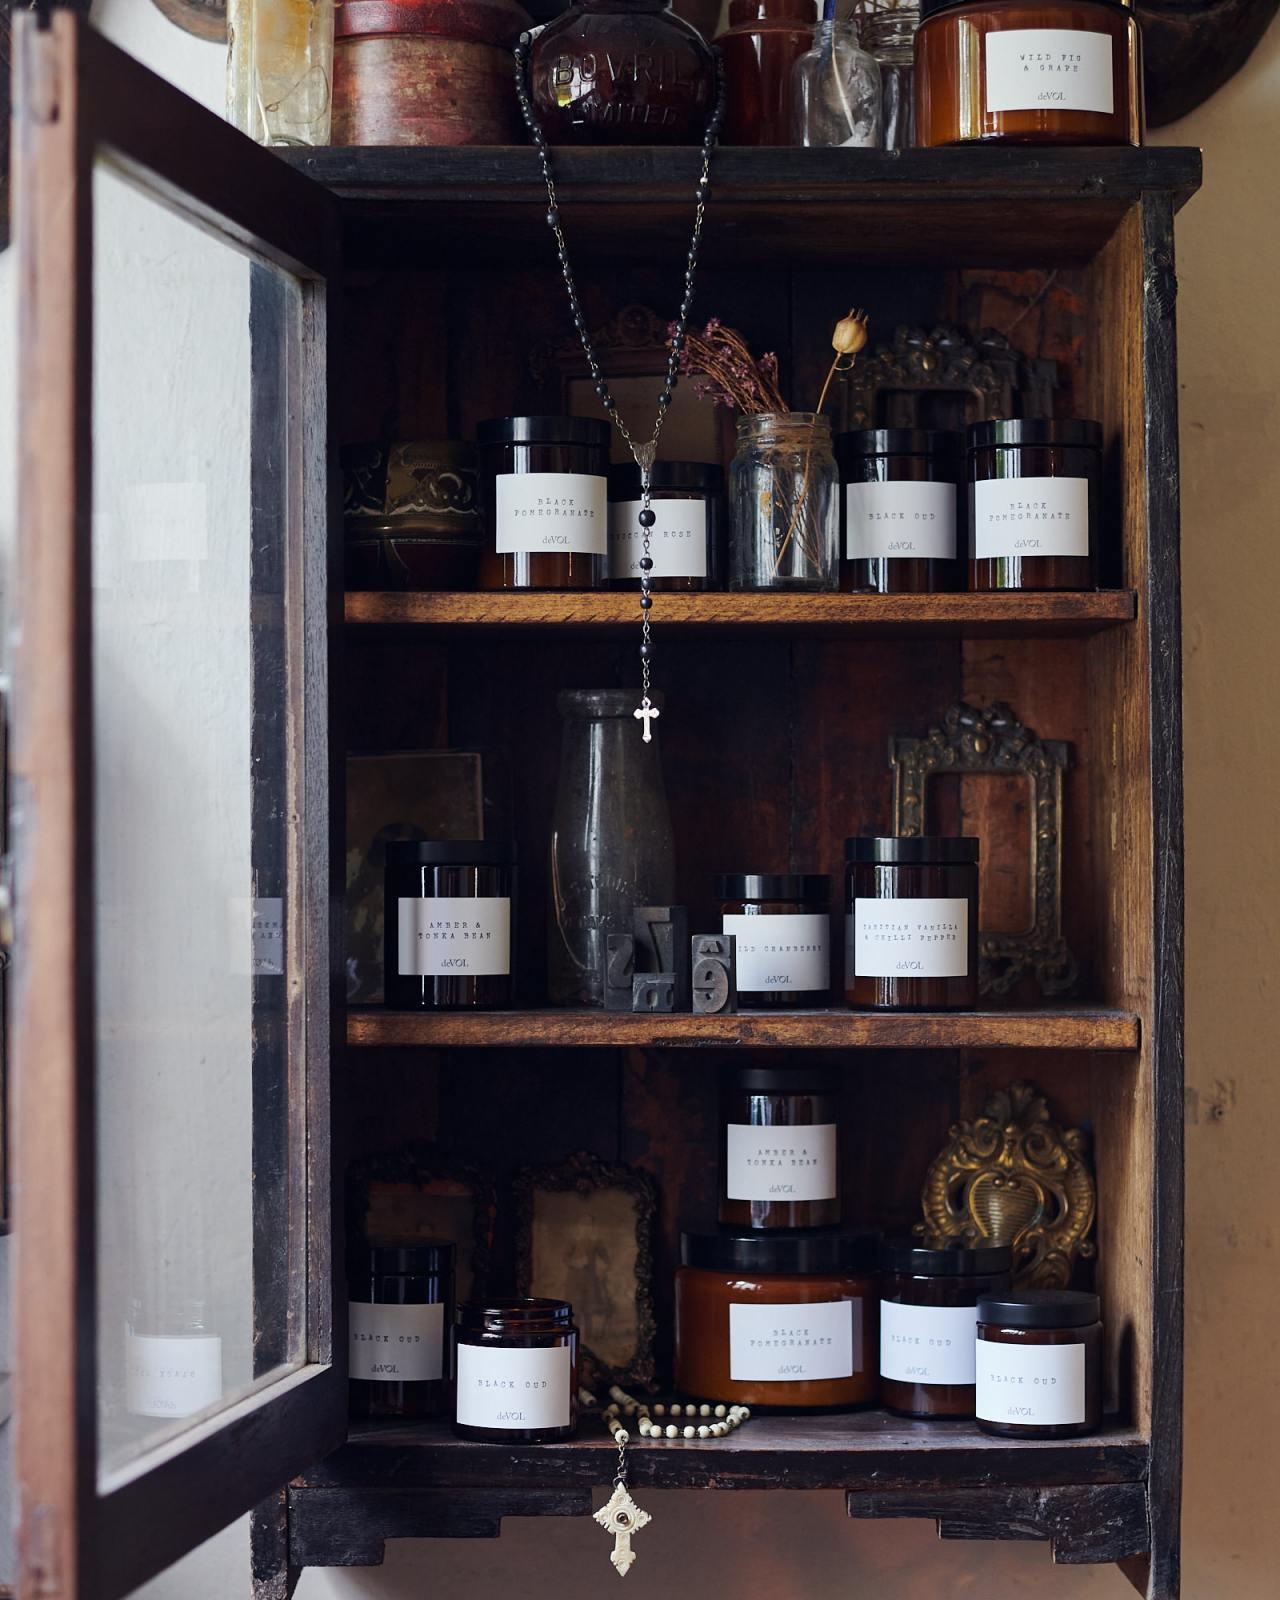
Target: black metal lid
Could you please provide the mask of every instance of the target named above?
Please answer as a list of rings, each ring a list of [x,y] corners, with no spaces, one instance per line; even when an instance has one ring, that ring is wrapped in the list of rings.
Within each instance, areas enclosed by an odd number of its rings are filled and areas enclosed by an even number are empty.
[[[847,862],[862,863],[916,865],[943,865],[976,863],[979,859],[979,839],[965,836],[880,837],[873,836],[856,836],[845,840],[845,857]]]
[[[1101,1319],[1101,1303],[1097,1294],[1065,1290],[1028,1290],[981,1297],[977,1303],[977,1318],[979,1322],[1009,1327],[1054,1329],[1090,1326]]]
[[[816,902],[830,900],[830,875],[785,873],[747,874],[716,874],[714,882],[716,897],[721,900],[744,901]]]
[[[577,444],[605,448],[611,444],[612,429],[610,423],[601,419],[567,416],[510,416],[482,421],[477,426],[476,436],[478,444],[510,443],[533,444]]]
[[[945,1276],[969,1276],[1004,1273],[1012,1270],[1012,1249],[1008,1246],[964,1247],[958,1243],[952,1246],[933,1248],[922,1247],[909,1240],[886,1241],[881,1251],[880,1262],[882,1270],[922,1277]]]
[[[573,1322],[573,1309],[569,1303],[558,1299],[539,1297],[514,1297],[510,1298],[486,1298],[465,1302],[459,1309],[459,1325],[469,1332],[522,1334],[569,1329]]]
[[[1100,422],[1088,419],[1031,419],[990,420],[971,424],[967,431],[967,447],[969,451],[995,447],[1022,446],[1068,446],[1100,449],[1104,440]]]
[[[840,1092],[844,1076],[838,1067],[806,1065],[795,1067],[731,1066],[725,1071],[724,1082],[725,1089],[759,1094],[834,1095]]]
[[[971,0],[920,0],[920,12],[922,21],[939,12],[957,7],[962,4],[971,3]],[[1109,5],[1119,9],[1132,10],[1134,0],[1094,0],[1094,3]],[[1075,3],[1077,0],[1043,0],[1049,8],[1057,5],[1064,6]]]
[[[408,1245],[367,1245],[351,1251],[348,1258],[348,1274],[354,1278],[370,1276],[416,1276],[453,1272],[456,1253],[455,1243],[443,1241],[423,1241]]]
[[[836,453],[851,456],[907,455],[958,455],[961,449],[963,435],[955,431],[899,428],[877,428],[850,431],[838,435],[834,441]]]
[[[685,490],[699,494],[717,495],[723,493],[725,481],[723,468],[717,464],[685,461],[660,461],[654,461],[649,479],[653,490]],[[614,464],[609,470],[609,498],[622,500],[641,497],[640,467],[634,461]]]
[[[792,1276],[872,1273],[876,1268],[881,1235],[874,1231],[846,1231],[839,1228],[754,1231],[723,1229],[712,1232],[681,1232],[681,1263],[686,1266],[717,1271],[738,1271],[751,1274]]]
[[[386,842],[385,851],[386,865],[390,868],[436,865],[506,865],[514,863],[517,854],[514,840],[463,841],[398,840]]]

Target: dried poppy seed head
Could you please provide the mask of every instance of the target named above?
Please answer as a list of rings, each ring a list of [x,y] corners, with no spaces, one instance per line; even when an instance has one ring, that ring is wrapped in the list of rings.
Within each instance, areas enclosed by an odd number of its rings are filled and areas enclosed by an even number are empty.
[[[865,347],[868,341],[868,319],[864,310],[851,310],[849,315],[838,322],[833,332],[832,347],[840,355],[855,355]]]

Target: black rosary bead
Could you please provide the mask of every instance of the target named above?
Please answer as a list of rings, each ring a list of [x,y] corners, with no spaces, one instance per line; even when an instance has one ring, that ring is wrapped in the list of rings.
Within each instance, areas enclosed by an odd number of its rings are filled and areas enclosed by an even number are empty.
[[[642,610],[647,611],[652,607],[652,597],[647,593],[642,593],[640,597],[640,605]]]
[[[641,527],[650,528],[656,524],[656,515],[652,509],[646,507],[640,511],[638,518]]]
[[[642,571],[651,571],[654,564],[653,559],[649,556],[645,555],[640,558],[638,564]]]
[[[651,647],[647,642],[642,642],[639,648],[639,655],[642,660],[649,660],[652,654]]]

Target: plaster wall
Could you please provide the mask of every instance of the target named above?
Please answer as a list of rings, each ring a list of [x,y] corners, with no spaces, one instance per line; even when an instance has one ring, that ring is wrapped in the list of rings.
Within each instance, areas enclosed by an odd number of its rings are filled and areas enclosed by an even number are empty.
[[[1280,589],[1280,413],[1275,352],[1280,346],[1280,302],[1273,285],[1280,248],[1280,27],[1272,29],[1243,73],[1208,104],[1157,139],[1206,148],[1206,186],[1179,221],[1188,861],[1188,1231],[1185,1600],[1270,1600],[1277,1590],[1270,1534],[1280,1434],[1280,1383],[1272,1331],[1280,1306],[1275,1214],[1280,1200],[1280,1076],[1271,1017],[1280,942],[1280,836],[1274,814],[1280,767],[1274,715],[1280,692],[1274,597]],[[1053,1568],[1040,1545],[939,1545],[929,1524],[851,1524],[837,1495],[667,1494],[649,1497],[655,1520],[640,1542],[641,1560],[627,1580],[629,1600],[717,1588],[763,1600],[831,1600],[858,1592],[894,1597],[978,1594],[989,1600],[1120,1600],[1134,1591],[1112,1570]],[[607,1539],[591,1525],[551,1520],[509,1524],[501,1540],[392,1544],[382,1569],[305,1574],[298,1600],[414,1600],[427,1590],[496,1599],[516,1586],[531,1599],[596,1600],[616,1581],[606,1563]],[[94,16],[111,36],[208,105],[222,106],[222,51],[178,34],[145,0],[100,0]],[[147,1600],[248,1600],[246,1533],[238,1524],[146,1588]],[[11,478],[13,397],[9,364],[0,367],[0,487]],[[1,348],[12,350],[12,256],[0,256]],[[11,510],[0,491],[0,533],[11,532]]]

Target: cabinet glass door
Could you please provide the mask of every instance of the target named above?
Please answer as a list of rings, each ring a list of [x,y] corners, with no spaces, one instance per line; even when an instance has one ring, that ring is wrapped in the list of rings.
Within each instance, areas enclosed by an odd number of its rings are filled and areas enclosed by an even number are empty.
[[[22,428],[14,716],[16,895],[13,1030],[20,1596],[122,1596],[278,1486],[342,1437],[345,1363],[334,1361],[329,1091],[335,960],[327,710],[329,526],[324,305],[337,234],[333,199],[62,13],[19,27],[15,228],[22,280]]]

